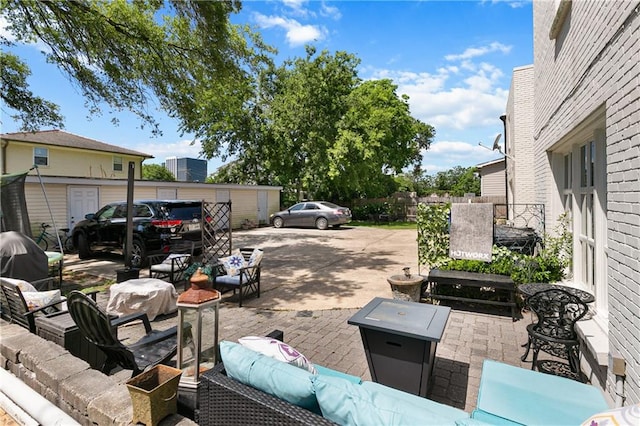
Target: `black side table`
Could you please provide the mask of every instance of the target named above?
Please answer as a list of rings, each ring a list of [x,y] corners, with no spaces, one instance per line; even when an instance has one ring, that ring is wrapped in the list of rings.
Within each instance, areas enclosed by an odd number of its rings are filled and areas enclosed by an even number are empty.
[[[393,299],[387,299],[376,297],[348,320],[348,324],[359,326],[369,368],[373,381],[426,398],[435,357],[437,343],[441,340],[451,309],[447,307]]]

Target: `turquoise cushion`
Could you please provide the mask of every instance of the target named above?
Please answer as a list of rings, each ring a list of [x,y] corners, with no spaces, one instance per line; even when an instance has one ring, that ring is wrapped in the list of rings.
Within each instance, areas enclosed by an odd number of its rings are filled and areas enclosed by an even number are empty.
[[[320,414],[311,379],[315,376],[307,371],[297,367],[266,356],[244,347],[236,343],[225,341],[220,341],[220,354],[228,376],[244,384],[248,385],[293,404],[310,410]]]
[[[484,412],[519,424],[580,424],[583,420],[596,413],[609,408],[601,392],[597,388],[568,379],[513,366],[490,360],[484,360],[477,402],[478,413],[474,413],[472,417],[481,420]]]
[[[481,421],[481,420],[470,418],[464,418],[466,419],[462,419],[456,420],[456,426],[483,426],[490,425],[495,426],[497,423]]]
[[[486,412],[482,410],[477,409],[473,411],[471,416],[473,420],[480,421],[478,422],[491,424],[497,426],[518,426],[522,424],[520,424]]]
[[[362,379],[359,377],[328,368],[320,365],[314,364],[317,374],[328,376],[343,378],[355,384],[359,384],[362,383]]]
[[[463,411],[448,407],[433,401],[370,382],[365,382],[361,385],[355,384],[348,380],[342,378],[322,375],[320,374],[313,379],[313,384],[323,417],[342,425],[455,425],[456,420],[463,418],[468,418],[468,414]]]

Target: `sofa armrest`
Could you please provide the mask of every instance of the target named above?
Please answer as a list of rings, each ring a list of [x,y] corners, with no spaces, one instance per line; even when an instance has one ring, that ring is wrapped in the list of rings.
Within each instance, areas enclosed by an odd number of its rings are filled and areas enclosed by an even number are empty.
[[[216,425],[243,424],[255,424],[257,418],[269,424],[288,425],[333,425],[336,424],[312,412],[284,401],[280,399],[234,380],[225,375],[224,365],[220,363],[202,375],[198,390],[200,408],[198,418],[199,424]]]

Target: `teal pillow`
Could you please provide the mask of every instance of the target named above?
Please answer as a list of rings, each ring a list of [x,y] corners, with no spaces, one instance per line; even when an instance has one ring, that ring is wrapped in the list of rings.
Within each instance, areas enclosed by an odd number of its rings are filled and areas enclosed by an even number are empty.
[[[362,379],[358,376],[352,375],[335,370],[317,364],[313,364],[318,375],[322,375],[343,378],[355,384],[359,384],[362,383]]]
[[[236,343],[225,341],[220,341],[220,354],[228,376],[244,384],[248,385],[293,404],[310,410],[316,413],[320,413],[311,380],[313,375],[307,371],[300,368],[266,356],[244,347]]]
[[[439,425],[454,425],[457,420],[470,417],[463,411],[451,408],[430,400],[409,394],[399,396],[401,392],[381,385],[373,386],[365,386],[368,382],[358,385],[342,378],[319,375],[313,379],[313,384],[323,417],[342,425]]]

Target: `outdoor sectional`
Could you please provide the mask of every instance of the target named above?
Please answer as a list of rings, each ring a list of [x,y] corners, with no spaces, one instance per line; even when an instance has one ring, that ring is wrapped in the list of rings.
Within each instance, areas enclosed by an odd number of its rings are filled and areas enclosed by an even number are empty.
[[[258,353],[235,343],[223,341],[219,346],[223,362],[203,375],[199,390],[199,408],[198,421],[200,425],[257,424],[325,424],[364,425],[447,425],[522,424],[580,424],[591,416],[609,408],[598,388],[571,380],[525,369],[490,360],[484,361],[476,408],[471,414],[464,411],[376,383],[361,380],[354,376],[316,365],[317,374]]]

